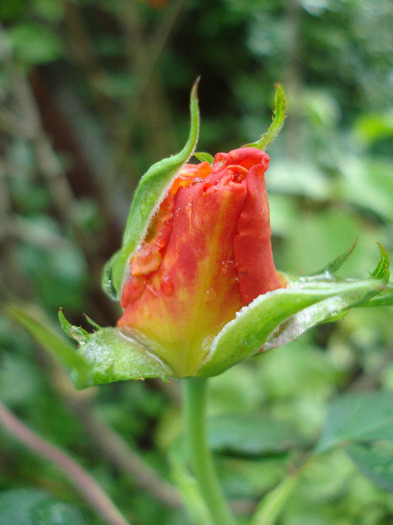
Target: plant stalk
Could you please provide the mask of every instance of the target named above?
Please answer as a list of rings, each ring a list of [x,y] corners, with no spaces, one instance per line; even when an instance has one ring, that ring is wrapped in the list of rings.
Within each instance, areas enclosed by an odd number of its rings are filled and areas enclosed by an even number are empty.
[[[182,381],[183,385],[184,420],[188,451],[189,460],[194,474],[198,482],[201,493],[211,514],[214,525],[236,525],[236,522],[222,493],[218,480],[211,453],[208,447],[207,441],[206,420],[207,378],[187,378]]]

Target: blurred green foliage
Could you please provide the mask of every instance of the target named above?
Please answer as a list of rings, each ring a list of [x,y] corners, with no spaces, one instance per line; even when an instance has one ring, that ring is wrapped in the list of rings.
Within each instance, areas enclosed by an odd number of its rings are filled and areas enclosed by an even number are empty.
[[[188,90],[199,74],[202,127],[199,149],[214,154],[257,139],[270,123],[275,81],[281,82],[288,97],[288,117],[283,131],[270,149],[271,165],[267,177],[270,195],[275,261],[280,270],[296,273],[315,272],[358,239],[358,245],[341,272],[343,276],[366,277],[378,258],[377,241],[393,252],[393,12],[391,0],[173,0],[158,2],[143,0],[1,0],[0,5],[0,296],[6,302],[20,300],[36,303],[56,323],[56,309],[62,305],[73,323],[85,325],[82,310],[102,325],[114,325],[120,312],[100,291],[100,273],[105,260],[118,249],[133,189],[140,175],[152,163],[180,149],[188,130]],[[241,524],[261,498],[300,466],[302,471],[276,522],[282,525],[388,525],[393,519],[391,392],[393,388],[392,308],[354,311],[335,325],[324,325],[296,341],[234,368],[210,382],[211,439],[225,491],[239,506]],[[109,459],[61,387],[66,376],[16,324],[0,316],[0,399],[31,427],[70,454],[94,476],[133,523],[172,525],[193,523],[183,510],[159,501]],[[189,483],[177,444],[181,427],[176,380],[168,386],[150,381],[108,385],[91,394],[95,409],[163,479],[173,481],[166,455],[171,451],[178,481]],[[0,441],[0,524],[102,523],[55,467],[25,450],[4,432]],[[346,408],[343,418],[349,426],[354,402],[366,423],[374,413],[371,389],[388,401],[376,427],[386,421],[385,431],[362,439],[350,428],[345,440],[323,455],[309,457],[316,443],[335,431],[337,405]]]

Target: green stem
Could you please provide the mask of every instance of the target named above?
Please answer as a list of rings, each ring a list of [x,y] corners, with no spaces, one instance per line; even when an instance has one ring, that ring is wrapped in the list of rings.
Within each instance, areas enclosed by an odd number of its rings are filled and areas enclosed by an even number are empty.
[[[185,420],[185,429],[187,441],[189,458],[193,472],[199,484],[200,490],[210,512],[213,520],[214,525],[236,525],[236,522],[232,514],[220,488],[211,453],[207,444],[206,419],[207,378],[187,378],[182,381],[184,398],[183,397]]]

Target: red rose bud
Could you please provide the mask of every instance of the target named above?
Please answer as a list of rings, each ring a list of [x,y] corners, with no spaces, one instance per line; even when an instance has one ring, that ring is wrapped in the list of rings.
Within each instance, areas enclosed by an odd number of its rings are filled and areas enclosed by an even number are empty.
[[[57,353],[66,365],[73,368],[73,379],[78,388],[122,380],[158,377],[214,376],[266,349],[284,344],[316,325],[337,319],[354,307],[393,305],[393,283],[389,282],[389,260],[386,251],[380,245],[380,261],[367,280],[339,279],[334,274],[351,254],[352,248],[311,276],[291,277],[288,281],[275,270],[272,253],[269,209],[264,176],[270,160],[264,151],[279,133],[285,118],[285,98],[281,86],[276,86],[275,109],[271,126],[256,142],[230,152],[217,154],[214,160],[206,153],[194,154],[202,162],[197,165],[187,163],[195,149],[199,133],[199,113],[196,81],[191,92],[190,103],[191,126],[187,142],[179,153],[155,163],[143,176],[135,192],[124,232],[122,245],[104,267],[103,288],[112,299],[121,301],[124,312],[116,328],[99,326],[87,317],[95,330],[91,333],[69,323],[60,311],[59,316],[63,331],[79,343],[78,353],[60,341],[35,316],[23,309],[13,309],[13,315],[46,347]]]
[[[265,173],[269,163],[268,155],[253,146],[216,154],[212,167],[206,161],[197,165],[187,163],[179,173],[151,222],[146,238],[130,259],[130,276],[123,286],[121,301],[124,312],[118,324],[122,331],[137,330],[158,343],[163,350],[156,353],[173,368],[175,375],[181,377],[195,374],[204,361],[210,341],[236,314],[243,307],[261,295],[286,285],[285,280],[276,272],[272,256],[270,218],[265,182]]]

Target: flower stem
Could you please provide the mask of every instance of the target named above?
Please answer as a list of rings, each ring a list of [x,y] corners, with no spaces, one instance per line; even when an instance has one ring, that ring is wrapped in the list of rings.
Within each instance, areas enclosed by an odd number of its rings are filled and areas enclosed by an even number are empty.
[[[212,517],[214,525],[236,525],[236,522],[222,493],[213,463],[213,459],[207,444],[206,417],[207,378],[187,378],[182,381],[183,385],[183,397],[185,421],[185,430],[188,448],[189,459],[195,476],[199,484],[200,490]]]

